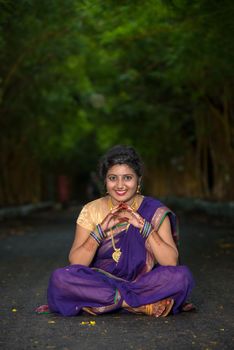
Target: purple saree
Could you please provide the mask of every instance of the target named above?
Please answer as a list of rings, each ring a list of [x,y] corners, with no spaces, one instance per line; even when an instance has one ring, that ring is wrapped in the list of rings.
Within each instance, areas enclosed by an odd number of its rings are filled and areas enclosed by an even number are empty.
[[[79,314],[83,308],[87,307],[97,314],[108,312],[120,309],[122,304],[123,300],[132,307],[136,307],[153,303],[166,298],[170,298],[174,299],[174,303],[172,311],[175,314],[181,311],[181,309],[194,285],[193,277],[186,266],[161,266],[155,263],[146,241],[141,235],[138,229],[130,225],[127,231],[122,231],[115,235],[116,248],[121,248],[122,253],[118,264],[112,258],[113,248],[111,243],[111,239],[104,240],[98,250],[91,265],[88,267],[81,265],[72,265],[55,270],[51,276],[48,288],[48,304],[51,311],[60,313],[65,316],[73,316]],[[167,214],[169,218],[174,239],[176,240],[176,219],[174,214],[159,201],[145,196],[138,210],[139,214],[153,224],[157,230]]]

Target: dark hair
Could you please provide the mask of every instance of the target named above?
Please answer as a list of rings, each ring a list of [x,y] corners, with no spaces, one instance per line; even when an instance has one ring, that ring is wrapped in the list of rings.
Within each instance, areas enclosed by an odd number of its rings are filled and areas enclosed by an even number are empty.
[[[143,173],[143,165],[142,161],[140,157],[133,147],[129,146],[119,145],[117,145],[112,148],[108,150],[106,154],[102,157],[99,163],[99,174],[102,180],[105,180],[108,170],[113,166],[119,164],[125,164],[132,168],[136,173],[138,177],[141,177]]]

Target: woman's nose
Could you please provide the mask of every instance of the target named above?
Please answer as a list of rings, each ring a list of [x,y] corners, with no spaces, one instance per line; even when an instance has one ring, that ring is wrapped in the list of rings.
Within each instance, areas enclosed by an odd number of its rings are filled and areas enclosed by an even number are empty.
[[[119,189],[123,188],[124,184],[123,185],[123,180],[120,178],[119,177],[117,184],[117,188]]]

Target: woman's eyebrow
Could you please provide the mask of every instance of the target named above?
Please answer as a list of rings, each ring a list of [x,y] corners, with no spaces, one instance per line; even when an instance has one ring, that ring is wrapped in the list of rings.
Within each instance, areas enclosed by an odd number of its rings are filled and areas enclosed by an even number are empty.
[[[114,174],[110,173],[112,174],[108,174],[108,176],[133,176],[134,174],[133,173],[127,174],[123,174],[117,175],[119,174]]]

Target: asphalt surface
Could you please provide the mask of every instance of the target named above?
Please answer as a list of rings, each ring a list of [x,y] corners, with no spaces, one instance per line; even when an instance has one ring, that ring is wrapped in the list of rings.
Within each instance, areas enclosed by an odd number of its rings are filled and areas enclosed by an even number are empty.
[[[198,306],[197,312],[185,313],[165,318],[153,318],[148,316],[118,313],[105,315],[96,317],[83,315],[67,318],[52,314],[36,315],[33,310],[38,306],[46,303],[46,291],[49,275],[54,268],[67,265],[67,257],[73,238],[76,217],[78,213],[78,208],[73,208],[66,211],[53,211],[34,213],[30,217],[18,220],[10,220],[0,223],[0,256],[1,260],[0,269],[0,348],[4,350],[49,349],[68,350],[119,349],[152,350],[177,349],[181,350],[196,349],[208,350],[219,349],[234,349],[234,341],[233,293],[234,279],[234,237],[233,226],[229,223],[218,221],[205,216],[194,216],[186,217],[181,214],[180,221],[180,244],[181,262],[189,266],[193,273],[196,281],[196,286],[190,299]]]

